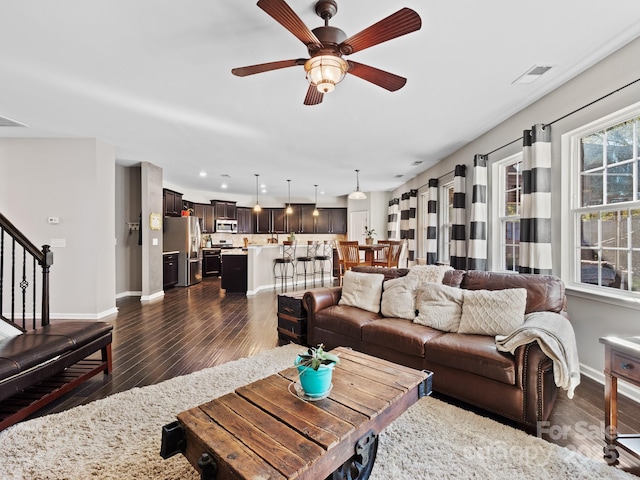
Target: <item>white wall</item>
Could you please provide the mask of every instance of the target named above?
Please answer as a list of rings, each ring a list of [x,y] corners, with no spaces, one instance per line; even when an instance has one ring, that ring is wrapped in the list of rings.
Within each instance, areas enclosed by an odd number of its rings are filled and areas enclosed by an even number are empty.
[[[63,241],[67,246],[50,248],[54,254],[54,263],[50,271],[50,303],[51,317],[69,319],[81,318],[96,319],[115,313],[115,206],[115,156],[113,147],[95,139],[0,139],[0,169],[2,181],[0,192],[0,211],[37,246]],[[47,217],[59,217],[59,225],[47,224]]]
[[[485,154],[522,136],[522,132],[537,123],[547,124],[639,78],[640,38],[636,40],[538,101],[476,139],[472,139],[467,145],[394,191],[392,196],[396,197],[411,188],[418,188],[426,184],[430,178],[438,178],[452,171],[455,165],[462,163],[467,165],[467,192],[471,192],[473,158],[474,154]],[[568,288],[568,310],[576,335],[583,373],[600,380],[602,376],[604,348],[599,343],[599,337],[606,335],[637,335],[640,330],[640,306],[621,302],[611,302],[606,297],[586,296]],[[567,253],[562,247],[561,228],[562,217],[560,208],[562,188],[561,181],[561,162],[569,160],[561,158],[561,135],[576,128],[635,103],[640,99],[640,82],[552,125],[552,204],[559,207],[553,209],[552,226],[553,258],[554,273],[567,281],[567,276],[561,269],[561,256]],[[503,149],[489,156],[489,163],[508,157],[521,149],[521,141],[511,146]],[[471,195],[467,194],[467,212],[470,212]],[[513,88],[527,88],[515,84]]]

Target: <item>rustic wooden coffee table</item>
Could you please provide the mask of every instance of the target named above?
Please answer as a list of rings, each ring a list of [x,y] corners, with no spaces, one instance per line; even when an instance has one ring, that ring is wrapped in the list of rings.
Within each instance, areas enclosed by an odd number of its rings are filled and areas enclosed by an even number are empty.
[[[303,480],[340,479],[364,480],[368,478],[374,463],[378,442],[378,434],[420,398],[431,393],[432,373],[419,371],[341,347],[332,351],[342,358],[333,375],[333,387],[327,399],[306,401],[296,395],[292,383],[299,379],[294,367],[239,388],[234,392],[178,414],[178,421],[163,427],[161,455],[166,458],[181,452],[200,473],[202,479],[299,479]]]

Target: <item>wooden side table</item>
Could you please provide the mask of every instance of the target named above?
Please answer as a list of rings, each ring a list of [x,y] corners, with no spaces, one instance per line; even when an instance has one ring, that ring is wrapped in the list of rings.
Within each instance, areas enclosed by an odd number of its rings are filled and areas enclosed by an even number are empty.
[[[604,369],[605,381],[605,438],[604,457],[608,464],[616,464],[619,455],[617,446],[640,459],[640,434],[618,434],[617,429],[617,383],[619,379],[640,387],[640,337],[602,337],[599,342],[605,345],[605,365]]]

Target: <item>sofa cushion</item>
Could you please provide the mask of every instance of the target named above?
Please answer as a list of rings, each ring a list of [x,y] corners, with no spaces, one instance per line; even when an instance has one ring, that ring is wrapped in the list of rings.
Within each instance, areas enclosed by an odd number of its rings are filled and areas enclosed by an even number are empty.
[[[385,281],[402,277],[406,275],[410,270],[407,268],[383,267],[363,266],[355,266],[357,267],[352,267],[351,271],[355,272],[364,273],[368,273],[383,274]]]
[[[462,314],[458,333],[464,333],[484,335],[508,335],[523,324],[526,304],[527,293],[526,289],[517,288],[493,291],[485,290],[470,291],[464,289],[464,299],[462,307]]]
[[[496,348],[494,338],[489,336],[452,333],[447,333],[440,336],[436,336],[429,340],[426,346],[427,357],[430,362],[435,362],[453,368],[496,380],[506,384],[515,385],[516,377],[515,357],[508,353],[501,353]]]
[[[440,284],[432,284],[424,283],[417,294],[416,303],[418,313],[413,322],[447,332],[458,332],[462,313],[464,291],[460,289]]]
[[[392,317],[413,320],[416,315],[416,305],[415,300],[416,292],[419,282],[416,277],[403,276],[403,277],[383,282],[383,289],[381,307],[381,313],[386,317]]]
[[[416,265],[411,267],[407,275],[409,278],[414,276],[418,278],[421,284],[426,283],[442,283],[445,274],[448,270],[452,270],[452,267],[447,265]]]
[[[378,313],[380,309],[382,290],[382,284],[384,280],[384,275],[346,271],[343,278],[342,294],[338,304],[355,307],[371,312]]]
[[[88,321],[60,321],[29,332],[28,335],[59,335],[68,338],[73,344],[74,348],[79,348],[104,335],[109,333],[113,328],[111,323],[99,321]]]
[[[52,359],[68,351],[73,349],[73,343],[69,338],[59,335],[37,335],[26,333],[0,342],[0,359],[4,359],[15,363],[20,371],[23,371],[34,366]]]
[[[360,340],[361,338],[361,328],[368,323],[376,321],[382,318],[379,314],[363,310],[356,307],[341,305],[333,305],[316,313],[314,320],[314,328],[321,329],[327,331],[340,333],[342,335]]]
[[[384,318],[368,323],[362,326],[362,341],[371,344],[380,346],[406,354],[424,358],[425,354],[425,343],[436,337],[443,335],[443,332],[437,330],[426,326],[415,324],[410,320],[391,318]]]

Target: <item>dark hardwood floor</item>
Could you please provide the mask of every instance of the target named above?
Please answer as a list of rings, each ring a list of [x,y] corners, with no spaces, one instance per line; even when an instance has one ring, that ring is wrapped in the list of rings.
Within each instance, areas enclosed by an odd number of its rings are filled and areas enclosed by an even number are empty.
[[[134,296],[117,301],[119,313],[109,320],[113,322],[113,372],[110,376],[98,375],[77,389],[40,411],[38,415],[58,412],[99,399],[118,392],[155,383],[270,349],[278,345],[276,307],[277,293],[272,291],[263,292],[253,297],[236,294],[226,294],[220,290],[220,279],[208,277],[200,284],[185,288],[173,288],[166,291],[163,299],[144,305]],[[602,461],[604,419],[603,408],[603,386],[584,376],[573,400],[568,399],[562,390],[543,438]],[[620,395],[619,402],[619,430],[624,433],[640,432],[640,405]],[[621,451],[620,462],[616,467],[640,476],[640,461]]]

